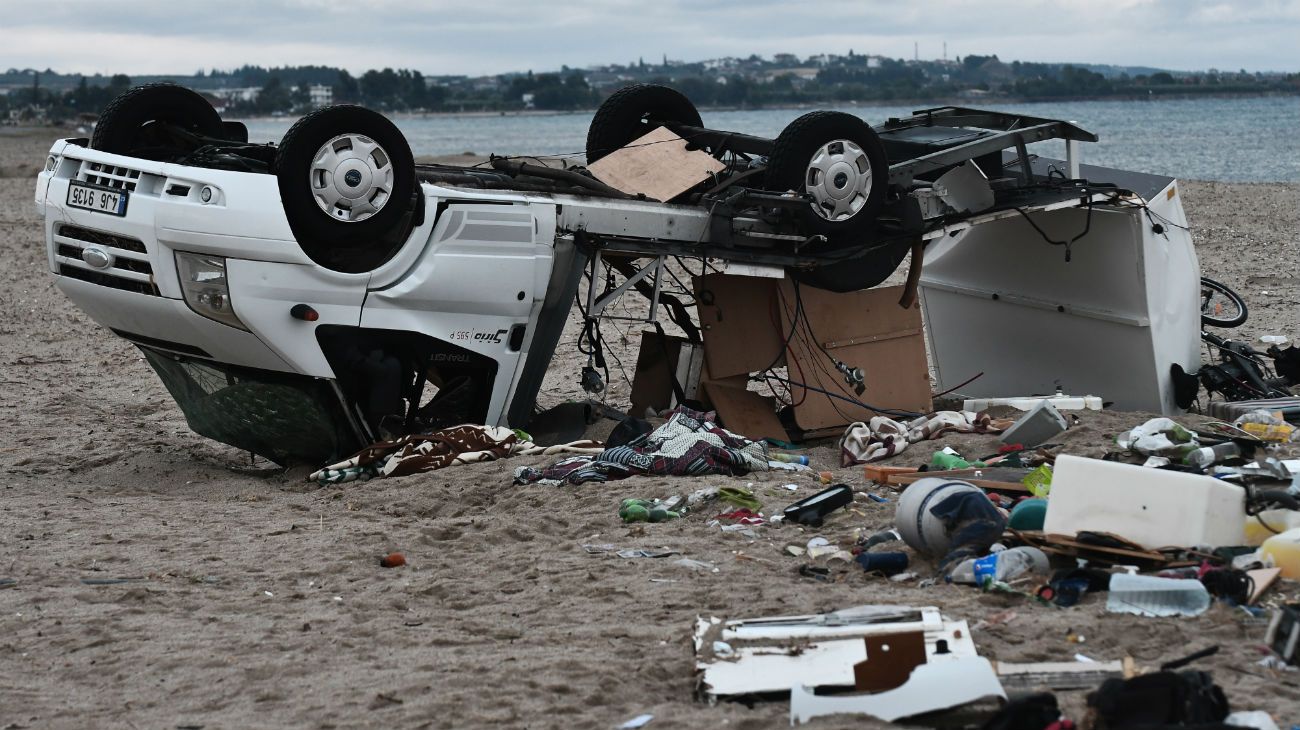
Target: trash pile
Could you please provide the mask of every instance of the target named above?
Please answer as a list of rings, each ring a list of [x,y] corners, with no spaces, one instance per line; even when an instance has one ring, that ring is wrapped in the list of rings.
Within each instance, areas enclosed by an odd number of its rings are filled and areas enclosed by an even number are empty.
[[[1211,422],[1193,431],[1167,418],[1152,419],[1116,437],[1116,450],[1099,460],[1060,454],[1046,442],[1068,428],[1068,421],[1046,400],[1002,432],[1003,449],[987,458],[967,459],[950,449],[935,452],[930,464],[919,468],[867,466],[864,473],[877,487],[899,489],[893,528],[860,537],[849,553],[820,537],[788,549],[792,554],[837,560],[892,580],[920,579],[923,585],[964,585],[1011,596],[1047,611],[1097,604],[1107,612],[1148,617],[1200,616],[1217,600],[1268,626],[1261,639],[1272,649],[1277,666],[1300,662],[1300,604],[1259,608],[1262,595],[1280,579],[1300,581],[1300,461],[1282,454],[1295,451],[1296,430],[1278,414],[1255,410],[1228,422]],[[1147,671],[1127,659],[1014,665],[980,658],[965,621],[949,621],[935,608],[865,606],[821,615],[732,620],[700,619],[695,637],[700,694],[708,700],[788,694],[792,725],[833,714],[863,715],[891,722],[958,708],[981,721],[962,726],[993,728],[1069,728],[1051,690],[1086,689],[1091,727],[1278,727],[1265,712],[1230,712],[1229,700],[1207,672],[1177,670],[1212,650]],[[875,422],[850,426],[840,441],[845,461],[873,462],[923,439],[889,440],[911,430]],[[812,498],[839,506],[853,502],[852,490],[843,486]],[[796,503],[784,513],[803,514],[807,507]],[[917,562],[934,566],[927,576],[917,571]],[[819,525],[829,512],[823,509],[813,516]]]
[[[862,605],[819,614],[738,618],[700,617],[694,629],[695,668],[701,700],[787,701],[792,725],[831,715],[851,715],[924,726],[1046,730],[1157,727],[1276,727],[1287,719],[1239,710],[1210,674],[1188,666],[1216,652],[1216,647],[1147,667],[1126,656],[1012,663],[980,655],[974,633],[1020,611],[1074,611],[1156,618],[1197,618],[1219,603],[1269,652],[1270,671],[1293,671],[1300,662],[1300,604],[1275,586],[1300,577],[1300,433],[1283,412],[1257,408],[1191,426],[1155,417],[1113,436],[1113,447],[1099,459],[1072,455],[1060,443],[1081,420],[1069,410],[1101,410],[1100,398],[1044,397],[975,403],[985,411],[940,411],[909,420],[880,417],[847,426],[835,446],[840,471],[819,471],[812,454],[782,440],[746,438],[719,425],[717,413],[678,406],[660,424],[624,417],[603,443],[581,440],[540,447],[524,432],[468,425],[382,443],[312,476],[322,484],[400,475],[513,456],[559,456],[558,460],[514,468],[514,484],[565,487],[629,480],[633,488],[610,495],[610,524],[626,526],[643,544],[581,543],[590,558],[647,561],[685,573],[649,578],[666,584],[723,571],[726,566],[671,543],[672,531],[701,529],[774,546],[798,580],[826,583],[889,581],[932,592],[961,591],[1000,608],[973,626],[932,606]],[[907,452],[913,464],[923,445],[956,433],[998,440],[991,453],[964,453],[939,443],[920,466],[891,465],[887,460]],[[1086,693],[1087,717],[1067,717],[1060,692]],[[663,479],[704,477],[680,492],[663,496]],[[636,486],[638,476],[657,476],[656,492]],[[750,551],[732,550],[737,559],[773,562]],[[406,559],[395,553],[380,564],[401,565]],[[765,474],[759,485],[734,478]],[[862,476],[844,481],[847,468]]]

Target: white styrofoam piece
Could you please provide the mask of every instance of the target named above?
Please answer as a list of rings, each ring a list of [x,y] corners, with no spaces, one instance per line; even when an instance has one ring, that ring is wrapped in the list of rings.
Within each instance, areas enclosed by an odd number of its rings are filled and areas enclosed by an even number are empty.
[[[784,648],[772,646],[738,648],[733,656],[704,665],[703,687],[708,695],[722,697],[736,695],[787,691],[795,684],[802,683],[815,687],[853,687],[855,683],[854,665],[866,660],[866,645],[862,639],[842,639],[816,643],[803,648],[799,653],[793,653]]]
[[[927,663],[914,669],[908,681],[898,688],[868,695],[816,695],[809,686],[800,685],[792,688],[790,712],[791,725],[806,723],[813,718],[838,714],[864,714],[890,722],[928,712],[951,708],[992,697],[1006,699],[1006,694],[989,660],[976,656]]]
[[[1245,544],[1245,493],[1240,487],[1209,477],[1066,455],[1056,459],[1043,531],[1072,536],[1083,530],[1114,533],[1148,548],[1203,545],[1229,546]]]
[[[1090,395],[1082,396],[1071,396],[1058,394],[1053,396],[1039,397],[1032,396],[971,399],[964,399],[962,410],[967,411],[980,412],[994,406],[1007,406],[1023,411],[1028,411],[1042,401],[1046,400],[1058,410],[1092,410],[1099,411],[1103,409],[1103,402],[1102,398]]]

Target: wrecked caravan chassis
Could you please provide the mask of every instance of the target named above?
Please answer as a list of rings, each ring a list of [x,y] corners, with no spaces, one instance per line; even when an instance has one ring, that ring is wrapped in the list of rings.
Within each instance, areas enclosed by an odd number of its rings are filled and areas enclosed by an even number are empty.
[[[613,299],[634,288],[698,340],[690,311],[660,288],[666,257],[706,258],[834,291],[861,290],[883,282],[912,250],[924,251],[924,268],[913,267],[909,282],[926,315],[930,351],[942,388],[982,369],[986,375],[963,391],[972,397],[1056,390],[1103,393],[1118,407],[1175,413],[1169,366],[1198,366],[1197,264],[1173,179],[1079,165],[1078,144],[1096,136],[1068,122],[950,107],[926,110],[873,127],[842,112],[814,112],[797,119],[774,140],[704,128],[691,102],[667,87],[631,86],[611,96],[593,119],[586,152],[592,169],[622,160],[652,178],[697,164],[659,201],[611,186],[586,169],[559,170],[510,159],[493,159],[491,170],[415,164],[402,134],[384,117],[353,105],[320,109],[295,123],[278,146],[250,144],[242,124],[222,121],[202,98],[178,86],[154,85],[131,90],[107,107],[91,139],[57,141],[36,187],[36,207],[44,215],[49,265],[61,290],[97,322],[140,347],[197,432],[275,460],[324,462],[387,435],[463,422],[525,425],[576,296],[590,321]],[[1068,160],[1052,161],[1028,154],[1027,143],[1065,139]]]

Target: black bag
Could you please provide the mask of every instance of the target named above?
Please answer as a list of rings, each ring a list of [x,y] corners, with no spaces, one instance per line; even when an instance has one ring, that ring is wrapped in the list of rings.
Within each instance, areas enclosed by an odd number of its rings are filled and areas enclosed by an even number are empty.
[[[1061,713],[1055,696],[1050,693],[1038,693],[1009,702],[1001,711],[981,726],[981,730],[1043,730],[1059,720]]]
[[[653,426],[646,420],[629,416],[618,423],[611,432],[605,443],[606,448],[628,445],[640,439],[653,431]]]
[[[1229,727],[1221,722],[1230,712],[1226,697],[1207,672],[1190,670],[1182,672],[1162,671],[1125,680],[1107,679],[1098,690],[1088,695],[1087,702],[1096,715],[1095,730],[1127,730],[1194,727],[1203,728]]]

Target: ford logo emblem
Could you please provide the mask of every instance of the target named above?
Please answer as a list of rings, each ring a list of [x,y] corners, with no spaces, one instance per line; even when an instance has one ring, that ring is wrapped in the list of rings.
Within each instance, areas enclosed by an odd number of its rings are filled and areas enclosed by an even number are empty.
[[[105,269],[111,266],[113,262],[113,258],[109,253],[98,247],[88,247],[82,250],[81,257],[83,261],[94,268]]]

